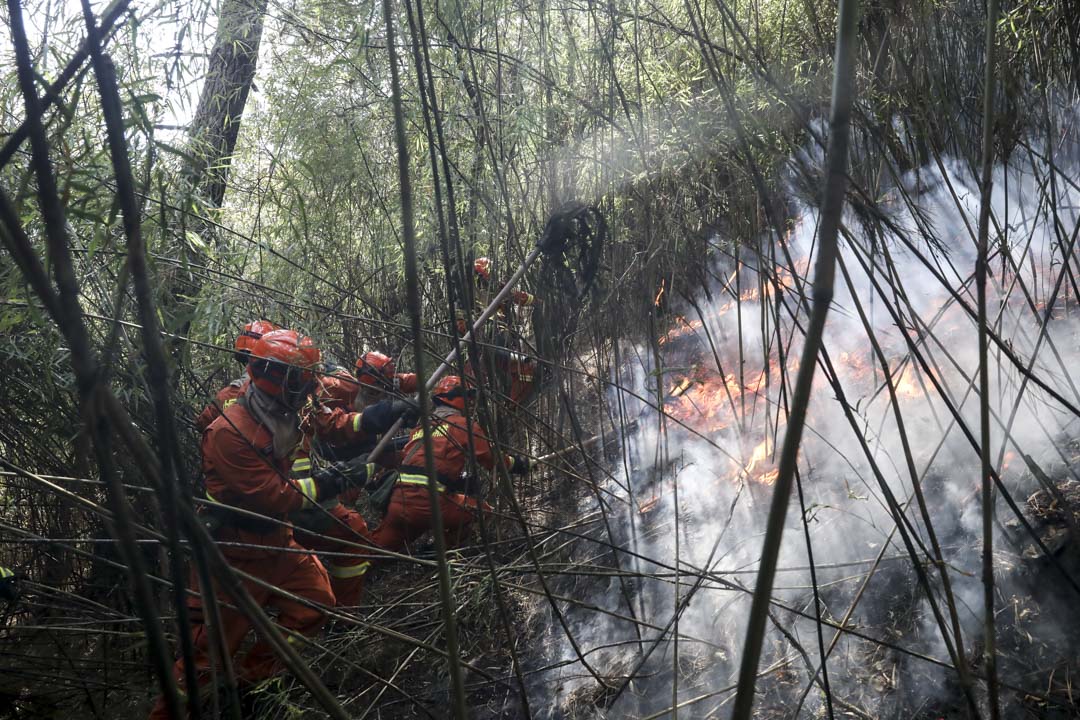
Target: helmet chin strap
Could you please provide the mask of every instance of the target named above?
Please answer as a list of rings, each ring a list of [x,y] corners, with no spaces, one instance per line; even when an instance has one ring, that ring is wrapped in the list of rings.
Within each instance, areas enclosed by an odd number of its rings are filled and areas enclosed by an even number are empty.
[[[315,384],[312,380],[295,389],[290,389],[290,383],[287,382],[283,385],[279,394],[278,401],[290,410],[294,412],[299,411],[304,405],[314,389]]]

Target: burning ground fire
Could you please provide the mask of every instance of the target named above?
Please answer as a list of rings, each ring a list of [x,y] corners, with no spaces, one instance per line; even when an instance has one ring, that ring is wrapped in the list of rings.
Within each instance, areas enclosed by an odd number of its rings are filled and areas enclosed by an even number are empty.
[[[675,427],[711,438],[732,432],[738,436],[739,458],[733,461],[729,479],[734,482],[748,481],[770,486],[779,474],[776,466],[777,438],[782,437],[783,421],[777,412],[777,399],[786,389],[798,368],[798,356],[789,350],[784,368],[775,353],[770,353],[767,366],[760,355],[740,358],[728,337],[717,338],[715,332],[706,329],[705,322],[676,315],[673,327],[657,340],[671,368],[667,374],[672,377],[664,403],[664,411]],[[843,351],[836,354],[836,366],[852,390],[872,399],[887,393],[885,377],[867,345],[865,352]],[[921,400],[931,391],[927,374],[899,353],[890,363],[893,390],[899,403]],[[719,305],[705,318],[711,328],[722,328],[729,323],[738,303],[742,303],[756,310],[761,296],[755,287]],[[786,288],[794,282],[791,274],[779,267],[776,271]],[[660,496],[656,495],[641,506],[644,513],[653,508]],[[742,378],[728,369],[743,366]],[[756,276],[755,271],[744,269],[745,274]],[[803,261],[797,264],[804,269],[809,262]],[[733,275],[728,278],[728,287],[732,285]],[[717,365],[729,371],[722,374]]]
[[[824,716],[817,690],[793,713],[804,680],[797,680],[795,641],[815,636],[813,581],[821,591],[821,607],[833,621],[847,616],[865,637],[839,633],[829,670],[834,695],[859,701],[864,717],[953,717],[959,701],[949,647],[978,648],[982,640],[978,358],[971,273],[975,253],[967,233],[978,185],[950,175],[953,188],[963,183],[961,208],[941,178],[919,197],[920,224],[899,210],[893,226],[912,229],[913,240],[860,237],[855,226],[841,251],[847,275],[839,274],[815,379],[798,461],[801,484],[788,512],[774,591],[776,633],[769,630],[770,663],[794,662],[789,675],[769,685],[785,718]],[[576,647],[555,638],[559,707],[572,709],[595,680],[578,659],[579,648],[595,671],[608,678],[634,677],[633,690],[602,706],[606,717],[660,717],[675,694],[688,705],[716,694],[714,705],[686,711],[693,717],[723,717],[726,696],[710,692],[735,682],[761,545],[807,314],[799,289],[807,279],[816,218],[807,209],[786,238],[797,274],[774,269],[781,279],[762,278],[749,262],[736,274],[728,264],[706,298],[683,308],[657,342],[660,365],[640,346],[622,354],[642,360],[622,366],[611,400],[637,422],[607,484],[604,505],[615,525],[596,530],[614,577],[630,577],[625,586],[606,580],[588,588],[568,581],[564,591],[584,604],[566,615],[578,638]],[[995,196],[995,209],[1020,267],[993,276],[987,290],[995,343],[990,353],[991,464],[1020,506],[1041,487],[1078,473],[1080,466],[1080,328],[1072,283],[1055,283],[1065,265],[1035,177],[1010,174],[1011,201]],[[1064,620],[1076,603],[1008,504],[998,498],[994,554],[999,600],[1029,614],[1000,612],[1002,677],[1032,693],[1051,694],[1045,668],[1080,660],[1080,633]],[[956,600],[955,621],[940,604],[947,577]],[[649,300],[681,297],[669,279]],[[1021,716],[1024,695],[1015,695],[1006,717]],[[1080,197],[1059,197],[1057,207],[1080,208]],[[584,498],[581,512],[597,514],[597,500]],[[1041,507],[1052,515],[1057,507],[1046,490]],[[888,243],[888,253],[870,254],[871,242]],[[1078,223],[1074,209],[1061,219],[1067,229]],[[662,393],[662,415],[649,401]],[[592,562],[600,555],[590,547],[582,550]],[[1039,558],[1040,567],[1024,566],[1025,558]],[[817,580],[808,573],[811,548]],[[679,636],[675,669],[671,642]],[[945,171],[927,168],[921,180]],[[871,678],[890,678],[880,689]]]

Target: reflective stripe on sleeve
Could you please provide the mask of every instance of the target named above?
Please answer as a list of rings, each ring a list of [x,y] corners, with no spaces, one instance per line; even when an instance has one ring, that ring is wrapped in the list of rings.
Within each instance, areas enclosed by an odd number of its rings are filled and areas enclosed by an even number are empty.
[[[9,569],[5,567],[0,567],[0,579],[4,579],[14,577],[14,572]]]
[[[352,424],[354,433],[359,433],[361,424],[362,417],[362,413],[354,413],[353,423]]]
[[[313,506],[317,503],[317,490],[314,478],[309,477],[295,479],[296,484],[304,498],[303,509],[309,508]]]

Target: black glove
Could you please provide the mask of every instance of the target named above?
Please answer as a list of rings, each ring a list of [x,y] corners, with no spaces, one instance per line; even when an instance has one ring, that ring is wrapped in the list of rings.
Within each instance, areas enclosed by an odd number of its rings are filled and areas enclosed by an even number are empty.
[[[408,400],[400,399],[395,399],[391,401],[390,413],[396,419],[400,418],[402,422],[403,427],[411,427],[416,425],[419,420],[419,410],[414,403]]]
[[[17,599],[18,593],[18,589],[16,585],[16,578],[12,572],[6,568],[0,567],[0,598],[9,602],[13,602]]]
[[[521,455],[513,456],[513,463],[509,470],[510,474],[520,475],[524,475],[528,473],[531,465],[529,458]]]
[[[316,495],[317,501],[321,502],[327,499],[338,496],[346,488],[346,483],[343,476],[338,473],[334,470],[334,466],[329,467],[313,474],[312,478],[315,483]]]
[[[328,498],[337,496],[347,488],[352,487],[363,488],[368,478],[373,472],[373,466],[367,463],[367,456],[363,455],[348,461],[334,463],[313,473],[312,477],[316,485],[317,496],[320,501]]]
[[[365,408],[362,413],[360,426],[363,431],[371,435],[381,435],[390,429],[397,419],[401,418],[405,426],[416,424],[419,416],[417,410],[411,402],[400,399],[386,399]]]

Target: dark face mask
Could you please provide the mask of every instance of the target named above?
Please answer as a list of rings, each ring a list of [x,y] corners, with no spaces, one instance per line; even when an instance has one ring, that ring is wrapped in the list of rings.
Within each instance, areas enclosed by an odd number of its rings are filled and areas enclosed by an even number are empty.
[[[304,405],[314,389],[315,383],[312,373],[296,368],[288,368],[279,400],[292,410],[298,410]]]

